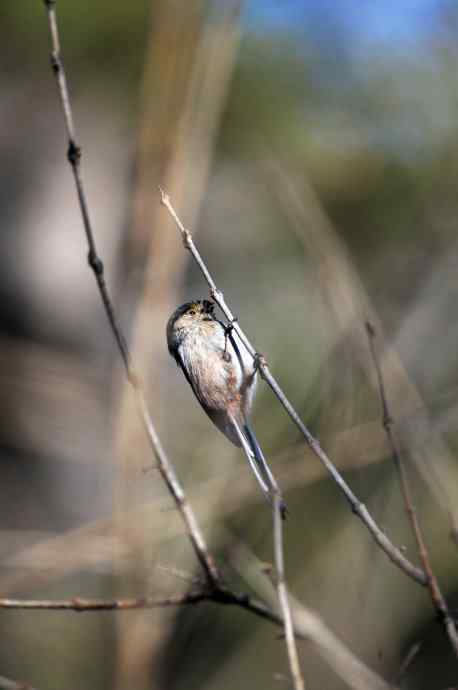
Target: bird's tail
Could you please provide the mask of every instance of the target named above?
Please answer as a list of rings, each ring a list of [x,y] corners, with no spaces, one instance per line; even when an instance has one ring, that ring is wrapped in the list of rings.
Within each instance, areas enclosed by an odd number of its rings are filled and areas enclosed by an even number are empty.
[[[254,456],[254,460],[263,479],[268,488],[269,499],[272,500],[275,494],[280,498],[280,510],[283,520],[286,516],[287,510],[286,505],[282,497],[280,489],[271,471],[256,437],[254,432],[247,421],[244,425],[243,430]]]
[[[267,463],[254,433],[248,423],[243,423],[243,428],[233,419],[233,424],[251,467],[265,495],[271,503],[276,495],[280,498],[280,509],[283,520],[286,516],[286,505],[281,495],[281,492],[275,479]]]

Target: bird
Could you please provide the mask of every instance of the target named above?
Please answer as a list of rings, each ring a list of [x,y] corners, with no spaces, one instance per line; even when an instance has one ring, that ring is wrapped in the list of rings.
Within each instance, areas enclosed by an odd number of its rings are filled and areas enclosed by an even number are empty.
[[[225,324],[214,315],[215,304],[206,299],[187,302],[178,307],[169,318],[166,330],[168,348],[169,352],[183,372],[198,401],[214,425],[237,447],[242,447],[265,497],[273,503],[276,495],[279,499],[281,517],[286,517],[286,507],[275,479],[268,465],[251,425],[249,417],[256,389],[257,372],[253,356],[246,349],[243,343],[238,343],[234,336],[233,323]]]

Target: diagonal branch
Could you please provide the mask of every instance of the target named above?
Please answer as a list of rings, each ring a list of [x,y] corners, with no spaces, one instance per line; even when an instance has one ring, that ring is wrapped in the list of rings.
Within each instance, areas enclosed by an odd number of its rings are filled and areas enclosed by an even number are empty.
[[[324,466],[348,501],[353,512],[359,517],[369,530],[374,539],[392,561],[409,576],[421,585],[427,585],[427,576],[423,571],[412,564],[403,554],[388,538],[379,527],[363,503],[357,498],[324,451],[302,421],[271,372],[264,356],[257,352],[241,328],[225,301],[223,293],[218,289],[214,280],[193,241],[192,235],[184,226],[171,203],[169,195],[160,187],[161,202],[166,208],[180,231],[184,246],[191,254],[199,267],[209,287],[212,298],[222,311],[233,327],[243,345],[256,361],[261,376],[268,384],[273,392],[301,433],[311,450]]]
[[[390,414],[387,399],[380,363],[376,352],[375,343],[376,332],[374,326],[368,321],[366,326],[371,354],[376,371],[382,408],[382,424],[385,430],[399,477],[400,484],[406,511],[417,544],[419,556],[426,574],[428,587],[433,605],[444,627],[456,656],[458,657],[458,635],[453,617],[451,615],[446,602],[443,596],[437,579],[433,571],[428,551],[413,502],[411,492],[398,441],[393,430],[393,420]]]
[[[160,473],[174,499],[185,525],[192,546],[209,582],[216,588],[220,580],[219,573],[207,546],[193,511],[185,496],[174,470],[166,454],[158,436],[149,413],[142,385],[133,365],[125,339],[105,280],[103,263],[98,253],[82,177],[81,166],[82,151],[77,142],[74,122],[65,71],[63,66],[54,0],[43,0],[47,11],[52,48],[51,63],[56,78],[68,139],[67,157],[73,174],[88,247],[88,262],[94,274],[107,317],[126,370],[127,377],[133,389],[140,416],[152,450],[157,460]]]
[[[113,599],[97,599],[78,597],[56,600],[41,599],[30,600],[6,598],[0,598],[0,609],[37,610],[57,610],[81,612],[108,611],[112,610],[123,611],[138,609],[149,609],[182,606],[197,604],[204,602],[213,602],[219,604],[237,606],[277,625],[283,625],[283,619],[260,600],[245,593],[238,593],[222,585],[212,586],[194,590],[187,593],[162,598],[144,597]]]

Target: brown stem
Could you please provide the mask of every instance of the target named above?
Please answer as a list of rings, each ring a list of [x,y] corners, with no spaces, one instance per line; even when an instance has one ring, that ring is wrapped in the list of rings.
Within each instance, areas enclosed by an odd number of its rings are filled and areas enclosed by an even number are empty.
[[[294,628],[285,577],[284,558],[283,537],[282,501],[279,493],[275,493],[272,509],[273,513],[274,541],[274,550],[277,581],[277,589],[280,608],[282,612],[286,644],[290,668],[295,690],[304,690],[305,686],[300,667],[294,632]]]
[[[393,420],[390,413],[380,364],[375,347],[375,329],[371,323],[367,321],[366,326],[371,354],[376,371],[382,408],[382,424],[385,430],[398,474],[406,511],[417,544],[419,556],[426,574],[427,586],[430,592],[432,602],[445,629],[456,656],[458,657],[458,636],[455,623],[440,589],[438,581],[433,571],[428,551],[413,502],[410,487],[401,454],[398,441],[393,429]]]
[[[73,116],[65,72],[63,64],[54,1],[44,0],[47,11],[52,48],[51,63],[56,79],[68,137],[68,159],[73,174],[88,247],[88,262],[94,274],[107,317],[126,370],[128,379],[134,391],[141,419],[152,450],[157,460],[160,472],[172,496],[183,519],[190,541],[210,584],[216,587],[220,580],[219,573],[206,545],[204,538],[191,507],[187,501],[178,479],[158,437],[148,410],[141,383],[132,363],[129,351],[105,281],[103,263],[98,254],[82,177],[81,167],[82,149],[77,143]]]

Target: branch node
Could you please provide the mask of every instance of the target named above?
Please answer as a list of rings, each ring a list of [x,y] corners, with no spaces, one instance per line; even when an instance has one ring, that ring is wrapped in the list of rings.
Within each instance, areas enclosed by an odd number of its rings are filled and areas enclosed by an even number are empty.
[[[382,424],[384,429],[388,431],[389,431],[394,421],[392,417],[390,416],[388,412],[386,412],[383,417]]]
[[[189,250],[191,246],[192,239],[192,235],[190,231],[186,229],[183,229],[182,236],[183,244],[185,248]]]
[[[70,139],[68,148],[67,152],[67,156],[68,160],[72,166],[76,166],[79,162],[81,158],[81,154],[82,152],[80,147],[75,143],[73,139]]]
[[[80,612],[84,610],[79,597],[75,597],[70,600],[75,611]]]
[[[359,501],[349,501],[350,503],[351,509],[353,514],[357,516],[360,516],[362,512],[363,503]]]
[[[267,362],[265,357],[262,353],[256,352],[254,356],[254,366],[255,370],[259,371],[262,377],[263,369],[267,366]]]
[[[215,586],[217,587],[212,587],[209,593],[210,598],[219,603],[226,604],[233,604],[236,598],[232,592],[221,586]]]
[[[88,263],[91,268],[97,276],[101,276],[104,272],[104,268],[102,260],[101,260],[93,249],[90,249],[88,253]]]
[[[59,72],[61,67],[60,62],[59,56],[57,52],[58,51],[53,51],[50,56],[51,67],[56,75]]]
[[[370,338],[374,338],[376,334],[376,331],[374,326],[368,319],[365,323],[366,330],[368,335]]]
[[[128,367],[127,374],[128,380],[134,389],[138,391],[142,389],[141,377],[135,369],[134,367],[130,366]]]

